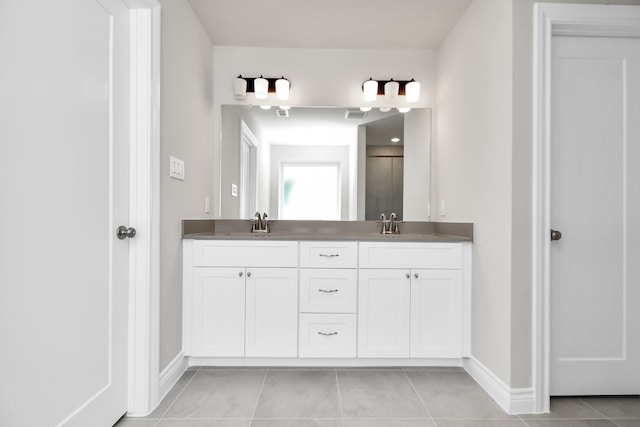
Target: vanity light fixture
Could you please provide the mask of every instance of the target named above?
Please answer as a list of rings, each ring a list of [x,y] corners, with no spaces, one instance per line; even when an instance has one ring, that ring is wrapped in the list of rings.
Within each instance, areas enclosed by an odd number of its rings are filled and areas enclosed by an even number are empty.
[[[233,82],[233,89],[235,98],[241,100],[246,98],[247,93],[254,93],[256,99],[262,100],[267,99],[269,93],[275,93],[278,100],[288,100],[291,85],[288,79],[283,76],[279,78],[263,77],[262,75],[259,77],[244,77],[240,74]]]
[[[409,103],[414,103],[419,101],[421,84],[413,79],[409,80],[396,80],[392,79],[388,80],[374,80],[371,78],[365,81],[362,86],[363,96],[365,102],[371,102],[376,101],[379,95],[383,95],[387,101],[394,101],[398,99],[398,96],[406,96],[405,102]]]
[[[378,93],[378,82],[371,78],[364,82],[363,84],[364,102],[371,102],[376,100]]]
[[[407,103],[414,103],[419,100],[420,94],[421,84],[413,79],[405,85],[405,94]]]
[[[398,82],[391,79],[392,80],[384,84],[384,95],[386,100],[389,101],[394,101],[398,98],[399,90],[400,86]]]

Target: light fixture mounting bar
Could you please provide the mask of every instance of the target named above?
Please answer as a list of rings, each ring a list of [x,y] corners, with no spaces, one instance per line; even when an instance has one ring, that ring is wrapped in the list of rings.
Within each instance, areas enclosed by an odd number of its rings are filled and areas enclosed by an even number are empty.
[[[245,77],[239,74],[238,78],[244,79],[247,83],[246,92],[249,93],[255,93],[254,85],[254,81],[259,78],[262,78],[268,81],[268,93],[276,93],[276,80],[282,79],[289,80],[284,77],[261,77],[263,76],[257,77]],[[290,80],[289,85],[291,86]]]
[[[403,96],[406,94],[405,88],[407,84],[412,82],[416,80],[397,80],[391,79],[389,80],[377,80],[378,84],[377,89],[377,95],[384,95],[384,88],[386,83],[393,81],[399,83],[399,88],[398,95]],[[364,93],[364,81],[361,87]]]

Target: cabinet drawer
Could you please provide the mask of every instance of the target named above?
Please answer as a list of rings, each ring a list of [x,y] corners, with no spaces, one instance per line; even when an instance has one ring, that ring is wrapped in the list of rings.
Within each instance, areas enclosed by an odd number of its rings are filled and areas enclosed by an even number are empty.
[[[297,267],[297,253],[298,243],[290,241],[241,241],[194,241],[193,254],[194,266],[255,267]]]
[[[458,243],[444,243],[380,242],[361,242],[359,248],[359,268],[414,268],[437,269],[462,269],[462,246]]]
[[[299,352],[299,357],[356,357],[356,314],[300,314],[300,321]]]
[[[357,242],[300,242],[300,266],[311,268],[357,268]]]
[[[321,313],[355,313],[357,302],[357,271],[354,269],[300,269],[300,312]]]

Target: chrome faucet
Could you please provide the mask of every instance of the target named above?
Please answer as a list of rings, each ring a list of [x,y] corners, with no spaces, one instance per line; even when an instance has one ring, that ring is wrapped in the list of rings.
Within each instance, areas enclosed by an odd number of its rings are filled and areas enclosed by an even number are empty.
[[[381,213],[380,218],[382,223],[381,234],[387,234],[387,230],[388,222],[386,219],[386,215],[383,213]]]
[[[400,234],[397,217],[397,214],[394,212],[390,214],[390,215],[388,231],[389,234]]]
[[[382,224],[381,234],[400,234],[399,225],[400,221],[397,220],[397,213],[391,213],[387,221],[386,216],[383,212],[380,216]]]
[[[268,216],[266,212],[261,215],[260,212],[256,212],[252,224],[251,232],[264,233],[270,233],[269,224],[267,218]]]

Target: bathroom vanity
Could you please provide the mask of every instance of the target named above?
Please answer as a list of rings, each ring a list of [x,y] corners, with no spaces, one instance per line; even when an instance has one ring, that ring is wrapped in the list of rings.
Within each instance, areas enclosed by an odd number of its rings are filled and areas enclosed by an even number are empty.
[[[401,234],[381,235],[374,221],[336,222],[274,221],[271,233],[250,233],[250,221],[183,221],[184,272],[183,347],[191,365],[344,366],[399,366],[408,365],[458,366],[469,353],[472,224],[406,223]]]

